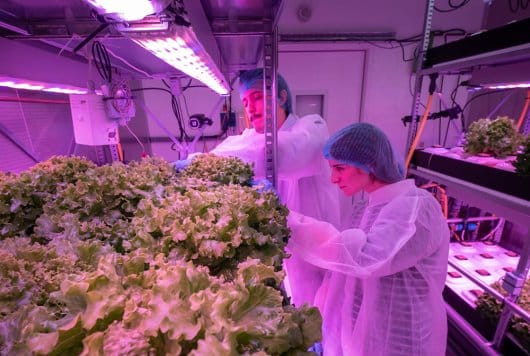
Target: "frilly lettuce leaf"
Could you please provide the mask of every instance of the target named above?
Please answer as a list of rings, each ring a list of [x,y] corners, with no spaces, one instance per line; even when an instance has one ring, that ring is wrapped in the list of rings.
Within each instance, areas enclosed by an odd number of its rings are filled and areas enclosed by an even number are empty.
[[[29,340],[27,344],[30,350],[36,354],[61,355],[79,353],[82,340],[86,336],[86,332],[83,328],[81,318],[79,314],[67,324],[61,327],[57,331],[50,333],[44,333],[38,334]]]

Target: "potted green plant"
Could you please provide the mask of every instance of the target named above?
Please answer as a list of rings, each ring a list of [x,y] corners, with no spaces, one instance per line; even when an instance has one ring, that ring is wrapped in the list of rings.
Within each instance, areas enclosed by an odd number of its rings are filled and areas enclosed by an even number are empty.
[[[523,143],[522,151],[518,154],[516,160],[512,163],[516,169],[516,173],[522,176],[530,177],[530,136],[527,136]]]
[[[487,131],[491,120],[487,119],[480,119],[470,124],[469,128],[465,138],[466,140],[464,147],[465,152],[472,154],[476,154],[481,153],[486,151],[487,143]]]
[[[464,149],[467,153],[476,154],[484,153],[499,156],[505,156],[515,153],[521,141],[521,136],[518,132],[513,120],[507,117],[497,117],[495,120],[481,119],[471,124],[466,135],[466,144]]]

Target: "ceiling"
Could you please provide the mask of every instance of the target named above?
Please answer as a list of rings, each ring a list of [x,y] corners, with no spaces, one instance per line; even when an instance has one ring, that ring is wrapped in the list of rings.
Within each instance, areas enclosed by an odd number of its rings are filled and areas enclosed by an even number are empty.
[[[41,47],[45,46],[52,51],[85,59],[89,56],[89,46],[85,44],[82,48],[83,41],[91,36],[102,43],[116,55],[111,58],[113,66],[140,79],[146,76],[131,68],[133,66],[153,76],[182,76],[183,74],[140,47],[124,36],[111,25],[104,26],[105,20],[98,16],[83,0],[2,0],[0,4],[0,37]],[[281,10],[282,0],[184,0],[184,4],[193,28],[201,42],[226,75],[250,67],[255,67],[261,58],[262,46],[262,32],[270,31],[274,20]],[[121,57],[123,61],[116,58]]]

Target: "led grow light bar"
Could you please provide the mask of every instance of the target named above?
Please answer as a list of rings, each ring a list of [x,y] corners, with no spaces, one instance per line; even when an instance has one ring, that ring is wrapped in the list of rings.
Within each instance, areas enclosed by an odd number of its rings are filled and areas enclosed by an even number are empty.
[[[229,86],[224,77],[217,67],[213,60],[204,48],[197,38],[191,27],[180,26],[172,25],[167,32],[154,31],[126,32],[132,40],[172,66],[186,74],[202,82],[220,95],[227,95],[229,92]]]
[[[173,0],[134,0],[126,3],[122,0],[85,0],[97,9],[99,13],[112,16],[114,15],[123,20],[130,21],[126,24],[115,24],[116,28],[121,32],[165,62],[186,74],[202,82],[220,95],[229,95],[229,86],[216,64],[196,36],[187,19],[177,16],[180,22],[175,22],[175,11],[163,11],[170,7]],[[154,14],[158,16],[147,16]]]
[[[489,85],[489,84],[482,85],[483,88],[492,89],[504,89],[523,88],[530,88],[530,83],[511,83],[509,84],[493,84]]]
[[[4,87],[8,87],[17,89],[34,90],[50,92],[68,94],[84,94],[88,93],[88,89],[73,86],[62,84],[50,83],[46,83],[38,81],[34,81],[25,79],[8,77],[4,76],[0,76],[0,86]]]
[[[131,21],[140,20],[147,16],[155,13],[163,9],[167,5],[167,1],[135,0],[129,0],[126,2],[122,0],[119,1],[115,0],[84,0],[98,10],[99,13],[109,15],[114,15],[119,19],[126,21]]]

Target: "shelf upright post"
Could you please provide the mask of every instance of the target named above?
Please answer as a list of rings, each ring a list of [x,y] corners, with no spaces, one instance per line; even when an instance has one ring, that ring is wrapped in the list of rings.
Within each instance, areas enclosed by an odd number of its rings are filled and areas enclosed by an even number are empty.
[[[414,119],[418,116],[421,99],[421,94],[423,78],[423,75],[417,73],[415,79],[414,94],[411,112],[411,121],[408,132],[405,154],[407,154],[411,147],[417,130],[417,121]],[[426,9],[422,42],[420,50],[415,62],[416,71],[419,72],[423,67],[427,50],[430,42],[430,35],[432,24],[432,20],[434,8],[434,0],[429,0]]]
[[[527,231],[527,235],[525,239],[525,243],[521,254],[519,260],[517,267],[515,271],[506,273],[503,282],[503,286],[509,294],[506,299],[515,304],[519,298],[529,270],[530,268],[530,227]],[[493,344],[497,350],[501,350],[502,343],[511,318],[512,318],[513,312],[506,304],[501,313],[497,326],[493,340]]]
[[[94,149],[96,158],[96,162],[99,166],[103,165],[107,163],[107,161],[105,153],[105,146],[101,145],[97,146],[94,146]]]
[[[109,148],[111,157],[111,161],[113,162],[120,161],[120,157],[119,152],[118,145],[109,145]]]
[[[522,129],[521,132],[525,135],[526,135],[530,134],[530,110],[528,110],[528,111],[522,125]],[[528,95],[530,95],[529,93]]]
[[[264,35],[263,62],[264,63],[263,70],[264,79],[263,82],[263,90],[265,103],[264,107],[265,125],[265,135],[266,167],[265,178],[271,182],[274,187],[277,187],[277,109],[277,71],[278,49],[278,38],[277,27],[270,21],[267,25],[269,31],[266,30]]]

